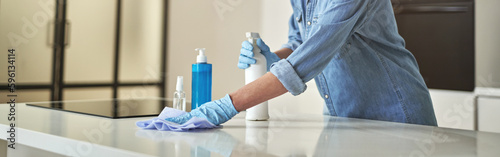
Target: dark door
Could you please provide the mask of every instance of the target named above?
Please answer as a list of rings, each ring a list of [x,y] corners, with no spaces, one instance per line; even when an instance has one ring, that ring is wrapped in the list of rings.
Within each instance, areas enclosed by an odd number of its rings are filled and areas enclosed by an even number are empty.
[[[429,88],[457,90],[472,91],[475,86],[474,81],[475,77],[474,42],[474,4],[472,0],[468,2],[464,2],[464,0],[459,0],[462,2],[451,2],[448,0],[444,3],[438,0],[433,2],[417,1],[408,1],[410,2],[399,1],[393,4],[400,35],[401,34],[406,42],[406,48],[412,52],[416,58],[419,65],[420,71],[423,76],[426,83]]]

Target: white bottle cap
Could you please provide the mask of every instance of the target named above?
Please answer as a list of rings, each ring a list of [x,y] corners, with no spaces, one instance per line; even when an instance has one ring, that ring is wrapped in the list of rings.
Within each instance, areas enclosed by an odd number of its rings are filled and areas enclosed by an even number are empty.
[[[176,91],[183,91],[183,76],[177,76],[177,78]]]
[[[197,57],[197,63],[207,63],[207,57],[205,55],[205,48],[197,48],[194,50],[199,52],[199,55]]]
[[[260,38],[260,37],[259,33],[255,32],[246,32],[246,36],[247,38],[251,38],[255,39]]]

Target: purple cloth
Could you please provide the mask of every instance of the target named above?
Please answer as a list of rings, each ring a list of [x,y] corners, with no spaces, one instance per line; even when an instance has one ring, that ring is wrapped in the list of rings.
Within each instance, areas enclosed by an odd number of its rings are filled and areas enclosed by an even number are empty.
[[[167,107],[165,107],[158,117],[149,120],[136,122],[136,125],[141,128],[146,129],[152,129],[164,131],[179,131],[177,132],[188,131],[194,129],[204,129],[217,128],[222,126],[216,126],[205,119],[203,118],[194,117],[192,118],[188,121],[183,124],[179,124],[164,120],[167,118],[176,117],[181,115],[186,114],[186,112],[179,110]]]

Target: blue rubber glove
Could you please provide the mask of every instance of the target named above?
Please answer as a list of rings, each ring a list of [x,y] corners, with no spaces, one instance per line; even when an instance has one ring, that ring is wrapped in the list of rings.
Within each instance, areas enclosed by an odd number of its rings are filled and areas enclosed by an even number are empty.
[[[192,118],[195,117],[204,118],[208,120],[210,122],[215,125],[219,125],[229,120],[233,117],[238,113],[234,107],[234,106],[230,97],[227,93],[224,98],[210,102],[204,104],[188,113],[182,115],[177,117],[167,118],[165,120],[180,124],[183,124],[188,121]]]
[[[248,41],[244,41],[242,44],[242,47],[240,51],[240,55],[238,64],[238,68],[243,69],[249,68],[250,64],[256,64],[256,60],[252,57],[254,57],[253,48],[252,44]],[[269,71],[271,64],[280,60],[280,59],[275,53],[271,52],[269,47],[259,38],[256,42],[257,46],[261,49],[261,53],[265,56],[267,63],[267,71]]]

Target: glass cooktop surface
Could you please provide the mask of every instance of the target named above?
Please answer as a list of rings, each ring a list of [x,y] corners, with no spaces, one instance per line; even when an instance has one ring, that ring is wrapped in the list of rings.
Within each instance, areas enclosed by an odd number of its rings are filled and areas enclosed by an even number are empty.
[[[134,117],[153,116],[157,116],[162,111],[164,107],[172,107],[172,102],[170,99],[154,98],[146,98],[142,99],[127,99],[105,100],[93,100],[71,101],[66,101],[31,103],[27,103],[28,106],[32,106],[52,109],[64,111],[90,115],[111,118],[125,118]],[[188,102],[185,106],[191,106]]]

